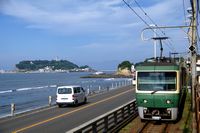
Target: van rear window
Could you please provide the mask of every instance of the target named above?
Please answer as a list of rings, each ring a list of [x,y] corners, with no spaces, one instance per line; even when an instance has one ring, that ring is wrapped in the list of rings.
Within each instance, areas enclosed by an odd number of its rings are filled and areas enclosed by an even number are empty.
[[[72,89],[70,88],[59,88],[58,90],[58,94],[71,94],[72,93]]]
[[[75,89],[74,87],[74,93],[80,93],[80,87],[76,87]]]

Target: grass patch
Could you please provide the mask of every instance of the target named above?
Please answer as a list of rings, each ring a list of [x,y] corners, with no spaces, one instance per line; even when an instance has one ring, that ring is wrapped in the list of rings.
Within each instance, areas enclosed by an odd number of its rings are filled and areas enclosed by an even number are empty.
[[[131,122],[123,128],[121,129],[119,133],[130,133],[131,130],[133,126],[133,121]]]
[[[185,105],[182,118],[182,122],[180,126],[184,128],[181,129],[183,129],[183,133],[191,133],[192,131],[192,119],[191,104],[191,94],[189,93],[187,93],[186,102],[185,100]]]

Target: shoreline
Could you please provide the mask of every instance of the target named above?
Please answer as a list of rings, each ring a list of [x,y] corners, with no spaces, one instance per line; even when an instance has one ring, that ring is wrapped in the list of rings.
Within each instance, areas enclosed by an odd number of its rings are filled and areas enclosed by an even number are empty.
[[[43,72],[33,71],[27,71],[25,72],[17,71],[15,72],[6,72],[0,73],[1,74],[36,74],[34,73],[39,74],[37,73],[41,74],[39,73],[43,74],[44,72],[44,74],[49,73],[70,73],[83,72],[83,73],[86,72],[91,72],[89,71],[65,71],[61,72],[57,71]]]
[[[132,75],[126,76],[126,75],[112,74],[101,74],[97,75],[91,74],[90,75],[79,77],[82,78],[133,78],[133,76]]]

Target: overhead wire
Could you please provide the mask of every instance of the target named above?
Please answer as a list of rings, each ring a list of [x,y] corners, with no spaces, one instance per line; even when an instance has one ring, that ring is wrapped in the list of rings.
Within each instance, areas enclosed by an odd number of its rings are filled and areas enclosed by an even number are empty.
[[[181,28],[182,31],[188,36],[189,36],[188,38],[187,36],[188,42],[190,42],[189,38],[190,37],[191,39],[191,35],[189,33],[188,35],[188,31],[187,33],[184,29]],[[188,49],[188,45],[186,44],[185,43],[185,48]]]
[[[185,0],[182,0],[183,12],[184,18],[184,22],[187,27],[187,22],[186,11],[185,13],[186,9],[185,4]],[[188,41],[189,43],[190,41],[189,37],[190,38],[192,38],[192,37],[189,33],[190,29],[189,27],[187,32],[183,29],[181,27],[181,29],[188,37]],[[190,22],[189,26],[192,26],[192,23]],[[189,2],[192,4],[192,1]],[[188,46],[185,47],[188,49]]]
[[[185,0],[182,0],[183,9],[184,19],[185,23],[184,21],[185,25],[187,25],[186,19],[187,21],[186,17],[185,6]]]
[[[195,1],[197,2],[197,10],[195,11],[195,9],[193,5],[194,5],[193,2],[193,0],[190,0],[190,2],[192,9],[193,17],[194,15],[194,11],[195,13],[196,11],[196,16],[194,17],[198,18],[195,20],[197,21],[196,30],[196,34],[198,42],[200,42],[200,39],[198,31],[198,24],[199,26],[198,17],[199,15],[198,14],[200,13],[199,8],[199,0]],[[197,48],[196,46],[198,52],[198,44],[196,41],[197,45]],[[191,26],[193,26],[192,23]],[[192,36],[193,36],[193,35],[192,34]]]
[[[133,1],[136,3],[136,4],[140,9],[150,20],[156,27],[157,25],[154,21],[144,10],[136,0]]]
[[[198,48],[199,46],[198,46],[198,42],[200,42],[199,30],[198,30],[198,26],[199,26],[199,20],[198,17],[200,12],[199,12],[199,0],[196,1],[197,2],[197,8],[195,12],[196,12],[196,17],[197,18],[196,21],[197,23],[196,23],[196,35],[197,35],[197,42],[196,43],[197,44],[197,47],[196,47],[198,52]],[[195,9],[193,9],[193,12]],[[191,2],[191,1],[190,1]],[[192,3],[191,4],[192,4]]]
[[[159,26],[155,23],[155,22],[145,11],[136,0],[133,1],[136,3],[136,4],[144,14],[144,15],[148,17],[151,22],[157,27]],[[164,35],[166,34],[160,29],[159,29],[163,34]]]
[[[185,0],[182,0],[183,12],[184,17],[184,21],[185,25],[187,25],[187,21],[186,12],[185,13],[186,9],[185,4]],[[182,31],[191,38],[192,38],[190,34],[188,34],[189,30],[189,28],[187,32],[183,29],[181,28]],[[191,23],[190,21],[190,25],[191,27]],[[189,43],[189,39],[188,37],[188,41]],[[187,44],[186,47],[187,48],[188,48]]]
[[[134,12],[136,16],[140,18],[143,22],[144,23],[149,27],[150,27],[148,23],[134,10],[125,0],[121,0],[126,4],[127,8],[128,6],[130,10]]]
[[[147,23],[135,10],[131,7],[129,3],[128,4],[125,0],[121,0],[126,4],[127,8],[128,6],[130,10],[134,12],[135,15],[139,18],[141,19],[139,20],[142,20],[144,24],[148,26],[148,28],[150,28],[156,35],[156,36],[160,37],[160,35]],[[175,47],[172,47],[172,43],[171,46],[169,45],[165,42],[163,42],[167,44],[168,48],[172,50],[173,51],[177,51],[173,48]]]
[[[158,26],[154,20],[146,13],[148,12],[145,12],[145,11],[136,0],[133,1],[136,3],[136,4],[144,14],[144,15],[148,17],[151,22],[152,23],[156,26],[154,27],[158,27]],[[176,51],[172,44],[172,40],[171,39],[169,40],[170,39],[167,40],[169,45],[171,45],[171,48],[174,50],[172,51]],[[158,28],[161,33],[165,36],[166,36],[165,32],[159,28]]]

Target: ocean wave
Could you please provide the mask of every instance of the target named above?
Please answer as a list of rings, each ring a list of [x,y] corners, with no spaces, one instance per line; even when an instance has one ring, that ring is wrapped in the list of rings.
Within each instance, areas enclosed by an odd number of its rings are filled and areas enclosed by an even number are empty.
[[[48,88],[50,86],[38,86],[40,87],[35,87],[23,88],[16,89],[16,91],[21,91],[34,90],[39,89]]]
[[[39,89],[48,88],[50,86],[42,86],[38,87],[34,87],[31,89]]]
[[[18,91],[16,92],[25,91],[34,90],[48,88],[54,88],[58,86],[56,85],[50,85],[48,86],[44,86],[34,87],[30,87],[22,88],[14,89],[10,90],[0,91],[0,94],[10,93],[14,92]]]
[[[116,80],[114,79],[116,78],[108,78],[103,80],[107,81]]]
[[[49,87],[53,88],[58,86],[56,85],[50,85]]]
[[[4,91],[0,91],[0,94],[9,93],[13,92],[13,90],[8,90]]]
[[[18,88],[20,89],[16,89],[16,91],[21,91],[32,90],[34,88]]]

